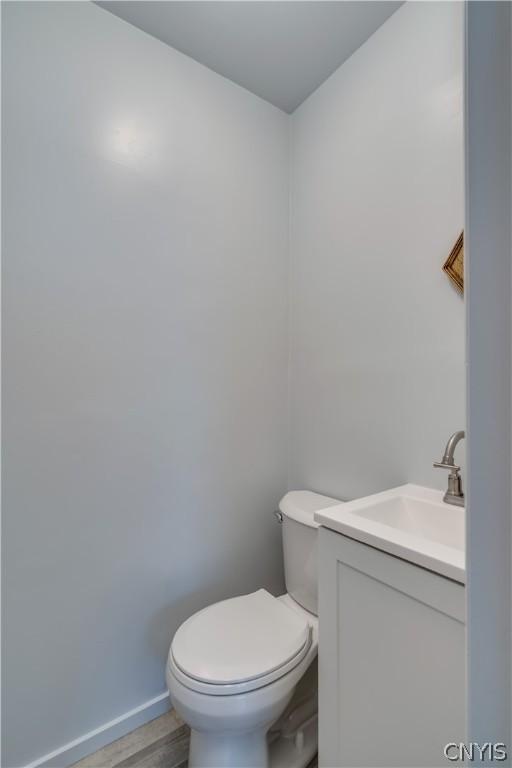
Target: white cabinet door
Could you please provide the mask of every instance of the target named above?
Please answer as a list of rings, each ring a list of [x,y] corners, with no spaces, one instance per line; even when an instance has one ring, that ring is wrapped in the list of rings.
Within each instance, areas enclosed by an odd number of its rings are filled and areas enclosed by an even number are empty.
[[[321,527],[319,533],[319,694],[319,762],[324,768],[387,767],[446,766],[452,764],[444,756],[443,749],[448,742],[464,742],[465,706],[465,586]]]

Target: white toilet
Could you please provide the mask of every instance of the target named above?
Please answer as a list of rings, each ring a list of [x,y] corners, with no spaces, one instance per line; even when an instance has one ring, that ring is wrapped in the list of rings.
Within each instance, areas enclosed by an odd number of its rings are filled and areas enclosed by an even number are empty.
[[[317,525],[312,518],[315,511],[341,502],[309,491],[292,491],[285,495],[280,504],[287,594],[275,598],[264,589],[214,604],[193,615],[180,626],[171,643],[166,671],[169,694],[176,711],[191,728],[189,767],[194,768],[305,768],[317,752],[317,687],[314,669],[304,675],[317,656],[318,642],[317,599]],[[291,699],[300,681],[297,695]]]

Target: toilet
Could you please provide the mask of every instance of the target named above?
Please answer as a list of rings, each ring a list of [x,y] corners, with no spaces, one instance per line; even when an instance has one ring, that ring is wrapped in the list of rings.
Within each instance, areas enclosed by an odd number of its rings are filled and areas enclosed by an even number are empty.
[[[315,511],[341,503],[335,499],[308,491],[292,491],[283,496],[276,514],[282,525],[286,594],[276,598],[263,589],[216,603],[194,614],[179,627],[171,643],[166,670],[166,677],[171,702],[180,716],[191,728],[189,768],[305,768],[317,752],[317,684],[315,664],[318,648],[317,594],[317,524],[314,520]]]

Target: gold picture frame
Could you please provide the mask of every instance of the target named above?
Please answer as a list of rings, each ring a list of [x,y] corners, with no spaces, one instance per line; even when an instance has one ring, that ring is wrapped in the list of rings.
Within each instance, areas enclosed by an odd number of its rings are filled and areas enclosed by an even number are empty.
[[[460,292],[464,293],[464,249],[463,232],[462,232],[443,266],[443,270],[448,276]]]

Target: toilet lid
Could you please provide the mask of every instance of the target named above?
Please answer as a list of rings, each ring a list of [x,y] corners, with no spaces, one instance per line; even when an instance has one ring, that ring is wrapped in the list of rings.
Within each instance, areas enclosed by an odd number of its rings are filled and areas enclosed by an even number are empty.
[[[225,685],[247,681],[262,677],[284,666],[289,667],[289,662],[298,656],[302,658],[301,651],[310,644],[311,629],[307,620],[262,588],[256,592],[217,603],[193,615],[176,632],[170,649],[176,666],[190,678],[210,684]]]

